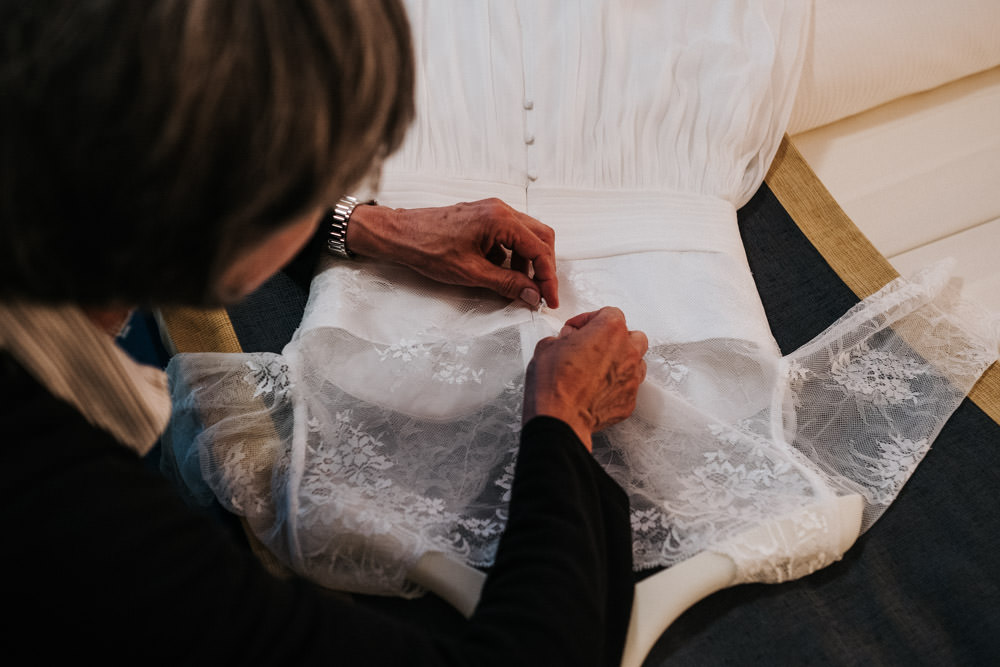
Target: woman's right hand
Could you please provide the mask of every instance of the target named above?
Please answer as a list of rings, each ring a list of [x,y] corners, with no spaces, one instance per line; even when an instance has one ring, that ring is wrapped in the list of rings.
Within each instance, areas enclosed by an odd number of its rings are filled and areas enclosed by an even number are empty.
[[[597,311],[580,314],[567,321],[557,337],[548,337],[538,342],[526,374],[523,419],[524,423],[536,416],[551,416],[566,422],[576,433],[587,448],[591,449],[591,434],[627,418],[635,408],[637,391],[646,374],[646,366],[643,357],[648,347],[647,337],[640,331],[628,331],[623,313],[617,308],[607,307]]]

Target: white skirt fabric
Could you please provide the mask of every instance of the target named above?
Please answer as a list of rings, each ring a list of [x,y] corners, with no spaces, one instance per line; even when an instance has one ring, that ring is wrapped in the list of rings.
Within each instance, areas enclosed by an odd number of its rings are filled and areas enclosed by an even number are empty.
[[[649,336],[648,371],[635,416],[595,437],[594,455],[631,496],[636,569],[673,565],[707,549],[732,557],[745,581],[779,581],[802,576],[841,557],[835,499],[856,493],[865,499],[863,530],[890,504],[958,403],[997,355],[998,332],[952,293],[943,268],[892,284],[854,308],[813,342],[783,358],[771,336],[741,245],[735,211],[759,188],[787,124],[808,33],[809,4],[791,1],[475,2],[409,2],[417,53],[418,117],[406,143],[386,164],[377,198],[395,207],[434,206],[495,196],[555,228],[561,308],[533,311],[478,290],[434,284],[407,270],[374,261],[327,261],[313,282],[303,322],[282,354],[188,354],[175,357],[168,368],[176,410],[163,443],[193,497],[216,500],[245,519],[264,544],[292,569],[324,585],[343,590],[401,595],[420,592],[406,577],[421,556],[436,551],[472,566],[489,567],[502,529],[520,431],[524,370],[537,342],[578,312],[613,304]],[[795,515],[798,530],[750,550],[739,548],[738,536],[775,518]]]

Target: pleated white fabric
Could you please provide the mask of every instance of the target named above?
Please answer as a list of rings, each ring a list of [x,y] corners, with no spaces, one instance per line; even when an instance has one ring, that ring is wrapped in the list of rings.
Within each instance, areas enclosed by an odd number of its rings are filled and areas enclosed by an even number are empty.
[[[262,541],[293,569],[325,585],[346,590],[404,595],[420,592],[406,577],[421,555],[436,551],[473,566],[489,566],[503,525],[518,439],[524,370],[536,343],[578,312],[615,304],[651,341],[637,415],[595,439],[595,456],[632,496],[635,567],[669,566],[709,549],[732,557],[745,581],[780,581],[804,575],[841,557],[835,503],[840,495],[864,496],[866,529],[896,495],[946,419],[998,351],[995,329],[968,334],[964,311],[939,271],[888,286],[797,353],[782,357],[771,335],[743,252],[735,212],[759,188],[788,122],[808,33],[809,4],[790,0],[513,2],[414,0],[408,4],[416,38],[419,115],[404,147],[386,163],[378,198],[397,208],[440,205],[495,196],[555,228],[562,308],[535,312],[476,290],[433,284],[407,270],[373,261],[328,261],[313,283],[303,323],[281,355],[178,355],[169,367],[176,414],[163,441],[193,497],[214,498],[245,517]],[[738,537],[774,519],[795,515],[797,530],[749,548]]]

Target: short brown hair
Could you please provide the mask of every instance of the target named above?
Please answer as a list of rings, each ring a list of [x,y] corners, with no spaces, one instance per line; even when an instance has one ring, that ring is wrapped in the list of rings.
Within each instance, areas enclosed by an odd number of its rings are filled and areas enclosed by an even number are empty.
[[[99,305],[114,303],[158,304],[211,302],[215,278],[237,249],[317,206],[329,203],[359,183],[400,142],[413,114],[413,70],[410,35],[404,9],[395,0],[0,0],[0,298]]]

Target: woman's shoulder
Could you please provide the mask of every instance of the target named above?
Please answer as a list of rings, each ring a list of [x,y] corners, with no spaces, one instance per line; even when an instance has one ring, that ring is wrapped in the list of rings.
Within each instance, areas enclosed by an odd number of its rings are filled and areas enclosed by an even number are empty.
[[[33,460],[44,461],[51,465],[62,455],[76,453],[75,458],[86,451],[96,454],[120,455],[139,461],[139,457],[117,442],[110,434],[91,424],[71,405],[55,396],[38,381],[8,353],[0,350],[0,438],[9,445],[0,449],[0,455],[5,459],[15,458],[28,467],[24,473],[34,472],[29,462]],[[18,472],[5,465],[8,474]]]

